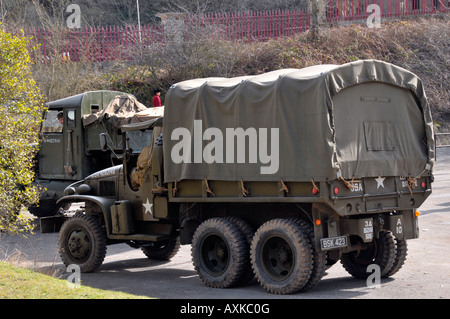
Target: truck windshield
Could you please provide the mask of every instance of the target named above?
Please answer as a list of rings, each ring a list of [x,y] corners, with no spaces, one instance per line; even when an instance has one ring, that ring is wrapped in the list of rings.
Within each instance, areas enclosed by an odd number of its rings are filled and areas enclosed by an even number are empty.
[[[144,147],[148,146],[152,141],[152,136],[153,130],[147,130],[143,132],[141,131],[133,131],[127,132],[127,137],[129,141],[128,144],[129,147],[135,155],[135,153],[140,153]]]
[[[53,133],[62,133],[63,129],[63,126],[58,118],[58,114],[61,113],[60,118],[62,115],[62,111],[56,110],[49,110],[45,112],[44,116],[44,120],[42,124],[42,132]]]

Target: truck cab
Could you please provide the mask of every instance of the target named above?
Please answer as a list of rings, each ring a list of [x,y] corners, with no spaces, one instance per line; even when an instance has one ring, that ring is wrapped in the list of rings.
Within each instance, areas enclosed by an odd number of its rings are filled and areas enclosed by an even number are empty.
[[[77,262],[83,272],[93,271],[100,266],[105,255],[107,244],[120,243],[126,243],[135,248],[142,248],[145,255],[152,259],[165,260],[169,259],[176,254],[180,246],[178,222],[178,204],[168,204],[167,190],[163,184],[162,147],[161,133],[163,117],[152,120],[126,125],[121,128],[122,139],[126,141],[124,145],[121,158],[122,164],[98,171],[81,180],[70,185],[64,191],[64,196],[58,202],[61,206],[65,203],[83,203],[84,213],[70,217],[62,216],[47,219],[51,222],[59,219],[65,221],[60,231],[61,257],[67,263]],[[101,134],[99,143],[105,151],[110,148],[109,141]],[[96,241],[100,245],[94,247],[90,245],[91,240],[84,242],[79,240],[88,236],[94,236]],[[139,143],[143,146],[140,150],[131,147]],[[46,219],[41,219],[41,224],[46,222]],[[142,138],[144,132],[146,139]]]
[[[44,119],[40,131],[40,143],[35,166],[36,177],[34,182],[39,188],[41,193],[39,205],[28,208],[30,212],[38,217],[50,216],[56,214],[60,207],[56,202],[63,194],[63,190],[72,183],[82,179],[96,171],[115,165],[118,161],[115,156],[111,156],[111,152],[107,153],[101,151],[98,138],[99,133],[106,133],[111,140],[114,150],[120,153],[122,149],[121,144],[121,137],[110,123],[94,123],[85,127],[84,119],[105,109],[116,96],[130,95],[124,92],[112,91],[91,91],[46,103],[47,110],[43,114]]]

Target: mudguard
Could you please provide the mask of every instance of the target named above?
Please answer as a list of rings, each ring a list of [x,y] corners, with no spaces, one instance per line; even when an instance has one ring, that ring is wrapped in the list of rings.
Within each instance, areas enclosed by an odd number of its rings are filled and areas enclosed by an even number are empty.
[[[101,209],[104,219],[106,227],[107,235],[110,236],[112,227],[111,214],[111,207],[114,203],[116,199],[100,197],[91,195],[69,195],[61,198],[57,202],[57,204],[69,203],[78,202],[90,202],[94,203]]]

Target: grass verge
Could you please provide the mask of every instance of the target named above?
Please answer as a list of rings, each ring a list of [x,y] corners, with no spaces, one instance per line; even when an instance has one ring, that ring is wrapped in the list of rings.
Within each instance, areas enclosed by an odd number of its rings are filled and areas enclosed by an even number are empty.
[[[77,287],[71,288],[66,280],[56,278],[35,272],[31,270],[14,266],[6,262],[0,261],[0,299],[151,299],[144,296],[138,296],[121,292],[110,291],[87,287],[81,285]]]

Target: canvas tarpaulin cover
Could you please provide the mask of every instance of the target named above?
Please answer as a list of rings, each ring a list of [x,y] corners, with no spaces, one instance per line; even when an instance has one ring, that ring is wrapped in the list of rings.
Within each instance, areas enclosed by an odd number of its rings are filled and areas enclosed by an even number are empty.
[[[119,128],[124,125],[142,122],[162,116],[164,111],[164,107],[152,108],[148,108],[137,100],[134,96],[126,94],[118,95],[113,98],[106,108],[105,108],[100,112],[88,115],[83,117],[83,125],[87,126],[91,124],[101,122],[107,120],[114,126]]]
[[[164,137],[164,163],[165,183],[187,179],[263,181],[319,181],[336,179],[341,176],[347,179],[376,176],[418,176],[426,168],[431,169],[434,161],[434,145],[431,115],[421,80],[411,72],[391,64],[375,60],[363,60],[341,65],[321,65],[299,69],[290,69],[275,71],[260,75],[234,78],[210,78],[189,80],[173,85],[166,94],[163,131]],[[246,143],[238,140],[243,136]]]

